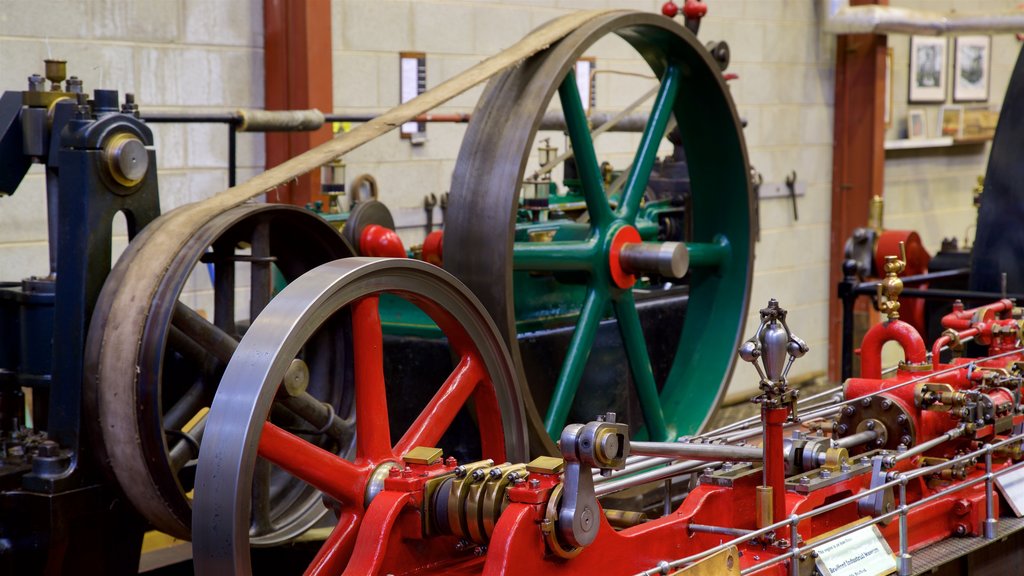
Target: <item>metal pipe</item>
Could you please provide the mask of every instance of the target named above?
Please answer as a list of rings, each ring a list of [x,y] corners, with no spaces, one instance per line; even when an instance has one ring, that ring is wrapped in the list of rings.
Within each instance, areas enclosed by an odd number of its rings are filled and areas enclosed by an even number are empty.
[[[735,537],[746,536],[753,533],[753,530],[708,525],[696,524],[687,524],[688,531],[715,534],[731,536]]]
[[[868,443],[875,440],[878,436],[878,432],[874,430],[867,430],[836,440],[835,445],[840,448],[844,448],[848,449],[852,447]]]
[[[671,464],[677,460],[673,458],[665,458],[645,457],[637,457],[637,461],[633,462],[627,461],[626,467],[620,470],[615,470],[607,475],[601,475],[599,470],[595,470],[593,474],[594,485],[607,482],[611,480],[660,466]]]
[[[588,116],[592,129],[598,129],[608,123],[613,122],[605,131],[620,132],[642,132],[646,126],[649,115],[642,113],[627,114],[618,120],[614,120],[618,114],[614,112],[592,112]],[[566,127],[564,115],[561,111],[548,111],[542,118],[539,130],[565,131]]]
[[[908,34],[939,35],[957,33],[1016,33],[1024,30],[1024,13],[1018,10],[993,14],[943,13],[933,11],[915,10],[886,6],[870,5],[851,7],[849,0],[822,0],[825,16],[824,31],[834,34]]]
[[[598,498],[635,487],[695,471],[702,468],[722,464],[718,462],[710,463],[704,461],[694,460],[687,460],[669,466],[630,476],[601,484],[595,487],[595,494]]]
[[[742,462],[763,460],[763,450],[759,447],[751,447],[716,444],[699,444],[683,443],[630,441],[630,454],[682,458],[705,461],[735,461]]]
[[[916,297],[935,300],[981,300],[996,301],[1005,298],[1020,300],[1024,299],[1024,294],[1008,294],[962,290],[906,288],[901,292],[901,297]],[[878,282],[864,282],[852,288],[857,295],[875,295],[877,290]]]
[[[237,176],[237,161],[236,128],[234,124],[230,124],[228,127],[228,187],[235,187]]]
[[[944,443],[959,437],[963,435],[964,431],[964,427],[959,427],[950,430],[944,434],[933,439],[922,443],[895,456],[896,461],[904,460],[918,455],[928,451]]]

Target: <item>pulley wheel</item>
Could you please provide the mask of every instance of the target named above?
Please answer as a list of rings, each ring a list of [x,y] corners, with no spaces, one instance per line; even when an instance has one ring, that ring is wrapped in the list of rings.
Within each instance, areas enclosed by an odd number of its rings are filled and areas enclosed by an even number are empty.
[[[197,575],[251,574],[249,527],[252,481],[259,456],[322,491],[337,512],[338,522],[306,573],[340,574],[348,562],[362,516],[393,467],[399,467],[402,455],[416,446],[445,448],[445,432],[463,409],[476,413],[482,457],[517,461],[525,458],[527,450],[525,419],[513,367],[502,339],[486,311],[465,287],[443,270],[425,263],[406,259],[349,258],[322,265],[292,282],[271,302],[244,335],[223,376],[211,409],[198,466],[193,524],[195,566]],[[312,343],[330,341],[354,361],[347,402],[355,406],[356,448],[350,459],[324,449],[280,426],[270,409],[290,366]],[[404,433],[392,435],[387,382],[383,379],[385,358],[379,304],[382,296],[403,298],[420,308],[435,322],[448,340],[455,366],[444,382],[422,382],[436,392]]]
[[[524,360],[518,346],[514,297],[523,276],[548,273],[581,296],[571,307],[575,325],[553,389],[543,389],[531,380],[527,408],[535,451],[551,452],[573,404],[601,322],[616,322],[643,421],[629,423],[649,438],[661,440],[699,431],[711,416],[729,380],[747,311],[753,258],[752,197],[747,156],[738,116],[718,64],[690,32],[667,18],[649,13],[617,12],[590,21],[552,47],[490,81],[473,114],[454,172],[444,240],[445,267],[479,296],[501,330],[522,375]],[[663,382],[656,382],[650,358],[660,336],[643,332],[634,290],[616,257],[624,241],[634,241],[638,214],[657,151],[672,116],[676,120],[689,167],[692,196],[692,231],[688,241],[689,265],[686,315]],[[632,45],[660,80],[661,84],[622,193],[614,208],[610,203],[574,76],[575,63],[592,44],[613,33]],[[589,227],[577,240],[515,241],[515,224],[524,174],[547,103],[557,96],[562,106],[589,215]]]
[[[191,538],[191,501],[196,461],[206,425],[204,414],[241,333],[271,299],[278,274],[287,282],[325,262],[352,255],[350,249],[334,228],[312,213],[289,205],[248,204],[232,208],[201,224],[167,270],[153,294],[136,293],[121,281],[144,242],[160,242],[160,218],[145,229],[121,257],[103,288],[91,323],[86,350],[85,406],[102,464],[141,514],[156,528],[181,539]],[[315,490],[264,465],[259,482],[252,528],[255,542],[268,545],[287,540],[304,531],[327,512]],[[346,416],[341,386],[348,360],[332,349],[307,351],[317,359],[311,366],[310,389],[332,404],[341,416]],[[114,306],[147,306],[147,321],[139,338],[108,320]],[[186,305],[181,293],[188,287],[204,285],[189,278],[211,275],[213,294],[207,294],[206,316]],[[338,442],[321,435],[314,440],[324,447]]]
[[[381,202],[374,199],[358,202],[352,210],[345,225],[342,230],[342,235],[358,253],[363,232],[366,227],[372,225],[378,225],[390,230],[395,230],[395,224],[389,209]]]

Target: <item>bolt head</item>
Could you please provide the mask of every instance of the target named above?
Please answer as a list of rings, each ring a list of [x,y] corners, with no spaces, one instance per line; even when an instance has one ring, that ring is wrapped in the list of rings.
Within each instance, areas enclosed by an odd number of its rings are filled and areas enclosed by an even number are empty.
[[[890,410],[893,404],[891,400],[885,399],[881,402],[881,406],[883,410]]]
[[[843,414],[847,416],[852,416],[856,411],[855,407],[851,405],[848,405],[843,408]]]
[[[875,427],[875,421],[871,420],[870,420],[865,423],[866,430],[873,430]]]
[[[863,407],[870,407],[872,402],[872,401],[871,397],[866,397],[862,399],[861,403]]]
[[[537,489],[540,485],[540,481],[537,479],[533,479],[529,480],[529,486],[534,489]]]

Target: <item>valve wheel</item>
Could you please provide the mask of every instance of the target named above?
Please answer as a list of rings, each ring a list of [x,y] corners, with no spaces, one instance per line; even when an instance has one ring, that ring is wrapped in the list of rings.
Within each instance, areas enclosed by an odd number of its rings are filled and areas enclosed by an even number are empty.
[[[738,116],[718,65],[689,31],[661,15],[620,11],[588,22],[556,45],[490,81],[473,115],[454,172],[444,241],[445,267],[472,289],[496,320],[521,374],[526,373],[517,333],[515,296],[519,283],[538,273],[551,273],[561,288],[574,286],[577,294],[575,326],[552,391],[532,379],[525,400],[535,451],[555,453],[553,442],[567,421],[601,323],[615,317],[647,437],[660,441],[699,431],[712,415],[729,380],[747,311],[753,258],[752,197],[747,156]],[[676,120],[689,166],[692,194],[692,232],[686,240],[689,258],[688,301],[678,344],[666,352],[658,352],[660,343],[646,340],[637,304],[639,297],[632,272],[623,269],[619,258],[623,235],[635,238],[637,219],[658,148],[673,115]],[[618,204],[611,205],[574,76],[574,64],[592,44],[614,33],[634,47],[660,79],[660,86]],[[516,241],[515,225],[522,179],[546,105],[558,94],[589,214],[589,227],[574,240]],[[651,362],[651,352],[672,354],[663,382],[656,382]],[[568,229],[580,223],[558,224]]]
[[[478,424],[482,457],[500,461],[525,459],[527,451],[525,419],[513,365],[492,319],[468,290],[443,270],[425,263],[404,259],[347,258],[322,265],[291,283],[271,301],[243,337],[226,370],[211,408],[198,467],[193,526],[196,574],[251,574],[249,531],[253,475],[261,458],[323,492],[339,515],[337,524],[305,574],[337,574],[347,565],[362,517],[392,467],[400,467],[402,455],[415,446],[443,446],[442,437],[460,411],[471,406]],[[349,403],[354,406],[356,447],[351,457],[330,452],[278,426],[270,407],[291,365],[311,342],[331,341],[353,359]],[[446,335],[456,367],[398,440],[392,435],[387,384],[384,377],[383,337],[378,307],[382,295],[402,298],[421,308]]]
[[[287,282],[320,264],[351,255],[350,249],[335,229],[316,215],[296,207],[271,204],[247,204],[230,209],[196,226],[194,234],[164,273],[154,294],[141,294],[121,281],[144,242],[160,242],[160,219],[143,230],[119,260],[103,287],[90,328],[86,349],[85,411],[102,465],[141,514],[156,528],[181,539],[191,539],[191,492],[194,486],[195,459],[204,441],[205,409],[210,405],[222,373],[246,324],[257,316],[271,298],[277,273]],[[307,529],[326,513],[318,494],[307,486],[265,469],[259,481],[257,514],[253,517],[254,541],[265,546],[288,540]],[[340,385],[345,368],[345,358],[325,353],[308,387],[329,401],[339,402],[343,395]],[[212,308],[209,321],[185,303],[182,294],[194,276],[206,274],[212,270]],[[139,337],[111,318],[113,310],[130,306],[147,307],[147,320]],[[248,310],[238,319],[236,309],[243,309],[243,290],[248,292]]]

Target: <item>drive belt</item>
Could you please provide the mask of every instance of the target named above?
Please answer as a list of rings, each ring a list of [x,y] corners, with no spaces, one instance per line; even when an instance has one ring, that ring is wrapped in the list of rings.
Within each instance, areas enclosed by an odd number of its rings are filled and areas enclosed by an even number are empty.
[[[149,303],[175,255],[202,224],[222,212],[285,184],[441,105],[550,46],[581,26],[597,18],[619,11],[615,10],[594,10],[572,13],[556,19],[539,28],[506,50],[481,62],[434,88],[354,129],[303,153],[239,185],[219,193],[205,200],[180,207],[165,214],[145,228],[133,242],[122,258],[132,258],[132,263],[121,280],[111,306],[99,362],[116,364],[123,357],[133,357],[139,345],[149,309]],[[137,377],[134,372],[123,371],[120,377],[133,380]]]

